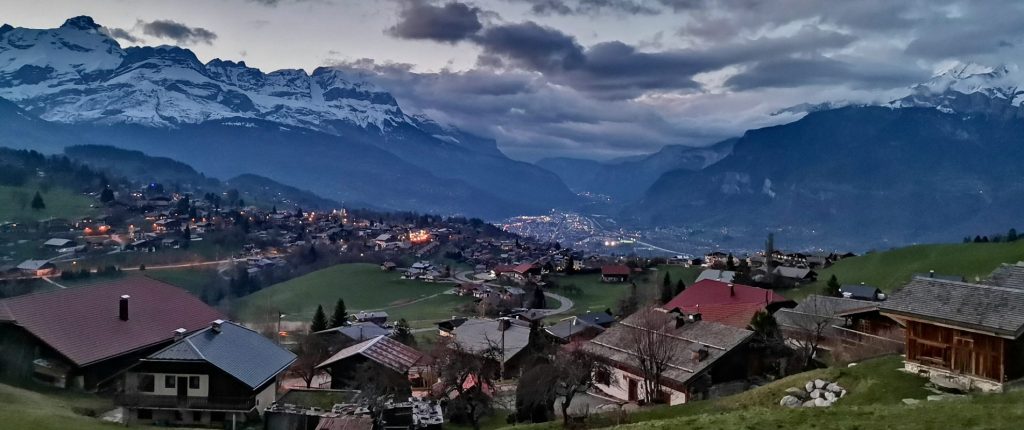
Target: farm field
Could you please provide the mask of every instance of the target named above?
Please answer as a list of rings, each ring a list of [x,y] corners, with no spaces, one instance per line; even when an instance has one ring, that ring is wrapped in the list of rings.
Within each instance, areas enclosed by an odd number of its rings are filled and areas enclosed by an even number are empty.
[[[91,198],[61,187],[52,187],[44,192],[40,188],[37,183],[31,182],[21,186],[0,186],[0,200],[7,203],[0,206],[0,221],[8,221],[17,222],[25,220],[39,220],[51,217],[73,219],[89,215],[96,211],[90,205],[96,202]],[[40,191],[46,207],[40,210],[32,209],[29,203],[36,192]]]
[[[570,294],[561,290],[552,290],[558,294],[564,295],[574,302],[573,312],[580,313],[588,311],[601,311],[610,308],[614,311],[619,301],[628,294],[630,283],[602,283],[598,272],[589,274],[577,274],[553,278],[561,287],[572,283],[581,290],[578,294]],[[654,298],[657,292],[667,272],[674,287],[676,280],[682,279],[686,285],[692,284],[702,269],[698,267],[688,267],[663,265],[654,270],[649,270],[633,276],[632,281],[636,283],[639,294],[645,298]]]
[[[322,305],[328,315],[339,298],[344,299],[349,314],[364,310],[386,310],[393,321],[403,317],[420,327],[428,325],[433,321],[448,318],[453,314],[454,308],[460,304],[471,302],[471,298],[445,294],[453,288],[453,284],[402,280],[398,272],[382,272],[377,265],[359,263],[337,265],[265,288],[236,302],[233,311],[237,319],[246,322],[264,322],[276,320],[275,311],[286,314],[285,320],[306,322],[311,319],[318,305]]]

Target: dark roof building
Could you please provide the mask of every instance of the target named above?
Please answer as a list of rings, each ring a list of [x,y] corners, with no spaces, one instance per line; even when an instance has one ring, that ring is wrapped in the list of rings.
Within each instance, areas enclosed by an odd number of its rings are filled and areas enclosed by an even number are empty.
[[[1024,290],[1024,262],[1019,262],[1014,264],[1002,264],[992,272],[988,279],[981,281],[982,284],[999,286],[1009,288],[1015,288]]]
[[[379,336],[374,338],[343,349],[318,365],[317,369],[325,369],[331,376],[331,389],[337,389],[350,388],[350,384],[354,381],[354,376],[361,364],[369,362],[375,364],[380,368],[389,370],[404,379],[408,378],[409,370],[419,364],[423,364],[424,355],[417,350],[385,336]]]
[[[184,290],[149,278],[132,276],[115,281],[74,288],[15,297],[0,301],[0,336],[39,346],[38,353],[31,357],[2,357],[12,370],[33,373],[42,379],[60,386],[73,385],[91,388],[139,359],[171,342],[176,329],[183,328],[189,332],[197,330],[224,316]]]
[[[861,283],[862,284],[844,285],[840,286],[840,294],[844,297],[849,299],[875,301],[885,300],[886,296],[879,288]]]
[[[605,312],[588,312],[577,316],[578,319],[606,328],[610,326],[616,322],[613,316]]]

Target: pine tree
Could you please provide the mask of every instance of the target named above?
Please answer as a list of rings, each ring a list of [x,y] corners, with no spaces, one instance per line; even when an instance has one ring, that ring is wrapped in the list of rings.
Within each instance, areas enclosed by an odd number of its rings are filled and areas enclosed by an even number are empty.
[[[315,313],[311,322],[310,331],[314,333],[328,329],[328,322],[322,306],[323,305],[319,305]]]
[[[395,326],[393,334],[393,338],[403,344],[410,346],[415,346],[417,342],[405,317],[398,320]]]
[[[737,267],[734,256],[730,253],[728,256],[726,263],[726,270],[735,272],[737,268]]]
[[[660,289],[659,300],[661,304],[665,304],[669,302],[674,297],[671,279],[669,273],[666,272]]]
[[[46,206],[41,195],[39,191],[37,191],[34,196],[30,204],[32,209],[37,210],[41,210],[46,208]]]
[[[1014,228],[1010,228],[1006,237],[1006,241],[1009,242],[1013,242],[1018,240],[1019,236],[1017,230]]]
[[[334,328],[339,327],[346,325],[348,318],[348,316],[345,303],[343,299],[339,298],[334,309],[330,322],[330,328]]]
[[[681,279],[676,281],[674,294],[677,295],[681,294],[681,293],[685,290],[686,286],[683,280]]]
[[[825,288],[824,292],[826,296],[835,297],[840,297],[840,290],[841,286],[836,276],[833,274],[828,281]]]
[[[115,197],[113,192],[109,187],[105,187],[107,188],[104,188],[100,195],[100,201],[103,203],[108,203],[113,201]]]

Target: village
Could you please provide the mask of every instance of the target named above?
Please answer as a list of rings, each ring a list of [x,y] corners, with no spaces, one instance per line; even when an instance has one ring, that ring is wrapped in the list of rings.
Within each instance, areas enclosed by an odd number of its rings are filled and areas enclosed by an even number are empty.
[[[925,401],[955,400],[973,392],[1001,392],[1017,385],[1024,373],[1018,353],[1024,318],[1024,264],[1003,264],[984,278],[930,271],[914,273],[894,290],[818,277],[855,254],[782,252],[769,234],[763,251],[744,256],[718,250],[701,256],[644,257],[587,253],[513,234],[478,220],[340,209],[315,212],[224,203],[224,196],[164,192],[154,184],[128,193],[96,193],[104,215],[4,224],[2,233],[33,257],[9,262],[3,271],[4,299],[0,299],[0,363],[4,380],[96,395],[111,406],[96,419],[123,424],[280,430],[491,428],[520,423],[561,422],[566,426],[582,427],[646,410],[727,398],[809,370],[897,356],[903,371],[934,391]],[[775,408],[822,408],[842,403],[853,388],[817,378],[785,391]],[[324,282],[337,303],[278,295],[325,271],[353,269],[370,281],[342,291],[339,277]],[[386,296],[416,289],[432,290],[379,308],[345,307],[357,294]],[[211,272],[201,289],[185,289],[158,274],[197,270]],[[287,308],[292,300],[304,299],[300,308]]]

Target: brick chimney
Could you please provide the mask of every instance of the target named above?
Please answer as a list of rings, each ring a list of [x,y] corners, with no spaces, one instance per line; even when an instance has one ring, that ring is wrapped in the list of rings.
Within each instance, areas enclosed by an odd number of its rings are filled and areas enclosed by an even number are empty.
[[[216,333],[220,333],[222,329],[222,326],[224,322],[223,320],[218,319],[211,322],[211,327],[213,332]]]
[[[129,319],[128,307],[130,296],[128,295],[121,295],[119,302],[119,319],[122,321],[128,321]]]
[[[502,318],[498,318],[498,325],[499,331],[503,332],[509,329],[512,323],[510,319],[506,317]]]
[[[184,328],[179,328],[175,330],[174,331],[173,341],[178,341],[184,338],[185,334],[188,331]]]
[[[730,296],[735,296],[735,286],[733,283],[729,283],[728,286],[730,290]]]

